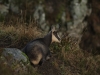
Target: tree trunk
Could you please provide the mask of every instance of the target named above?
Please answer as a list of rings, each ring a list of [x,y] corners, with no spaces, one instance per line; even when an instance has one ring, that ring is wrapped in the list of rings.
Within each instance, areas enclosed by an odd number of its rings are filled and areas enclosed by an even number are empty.
[[[81,39],[80,46],[83,50],[90,52],[92,52],[94,54],[100,54],[100,0],[89,0],[91,1],[92,11],[91,15],[89,16],[87,20],[88,20],[88,24],[86,28],[85,27],[83,35]]]

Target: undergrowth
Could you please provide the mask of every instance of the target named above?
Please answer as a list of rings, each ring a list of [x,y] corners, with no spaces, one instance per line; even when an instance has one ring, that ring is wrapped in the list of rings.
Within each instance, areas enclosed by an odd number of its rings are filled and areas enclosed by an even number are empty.
[[[71,38],[66,38],[61,40],[63,41],[59,44],[55,43],[52,43],[50,47],[52,54],[55,59],[56,60],[52,61],[52,65],[60,70],[61,75],[100,75],[100,55],[98,55],[92,56],[94,55],[87,53],[85,55],[79,47],[78,44],[78,40]],[[6,26],[1,23],[0,28],[0,48],[5,47],[13,47],[20,48],[20,49],[24,47],[26,44],[27,43],[32,40],[39,37],[42,37],[46,34],[42,34],[44,33],[36,27],[37,26],[33,24],[35,23],[31,23],[27,26],[23,24],[19,23],[17,23],[15,27],[15,25],[10,25]]]
[[[61,43],[62,44],[55,44],[55,43],[51,45],[51,49],[53,53],[54,53],[57,60],[52,63],[57,67],[60,68],[61,72],[61,75],[98,75],[100,74],[99,69],[100,71],[100,55],[97,55],[95,56],[90,53],[84,54],[82,50],[80,49],[78,45],[78,41],[76,39],[70,38],[66,38],[68,39],[63,39]],[[59,64],[58,62],[59,59]]]

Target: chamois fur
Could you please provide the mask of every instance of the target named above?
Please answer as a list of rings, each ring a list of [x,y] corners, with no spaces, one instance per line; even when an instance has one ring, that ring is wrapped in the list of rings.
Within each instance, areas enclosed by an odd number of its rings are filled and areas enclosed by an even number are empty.
[[[60,42],[60,38],[59,37],[56,30],[54,29],[52,29],[47,35],[42,38],[39,38],[34,40],[30,42],[25,46],[23,50],[26,54],[28,57],[30,61],[33,65],[39,65],[37,64],[41,65],[44,61],[49,59],[51,55],[50,52],[49,47],[52,42]]]

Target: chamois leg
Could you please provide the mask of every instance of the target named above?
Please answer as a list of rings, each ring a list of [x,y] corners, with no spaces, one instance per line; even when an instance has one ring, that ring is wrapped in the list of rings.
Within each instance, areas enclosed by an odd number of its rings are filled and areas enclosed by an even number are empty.
[[[46,61],[45,57],[44,57],[40,60],[39,65],[42,66],[44,62],[45,61]]]
[[[39,64],[39,63],[42,58],[42,53],[38,53],[37,55],[36,53],[36,58],[30,59],[31,64],[35,65],[34,66]]]
[[[46,59],[47,61],[50,60],[51,56],[47,56]]]
[[[49,60],[51,57],[51,52],[49,51],[46,57],[46,60]]]

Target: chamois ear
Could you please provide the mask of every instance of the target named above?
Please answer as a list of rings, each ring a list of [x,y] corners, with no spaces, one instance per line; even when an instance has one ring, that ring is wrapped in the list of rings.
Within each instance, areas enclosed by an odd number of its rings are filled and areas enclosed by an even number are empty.
[[[51,28],[52,33],[53,32],[56,30],[54,26]]]

